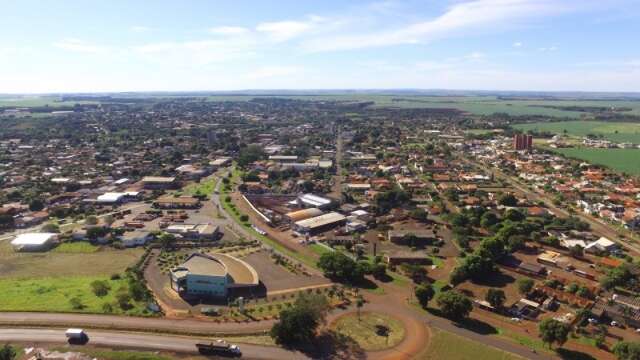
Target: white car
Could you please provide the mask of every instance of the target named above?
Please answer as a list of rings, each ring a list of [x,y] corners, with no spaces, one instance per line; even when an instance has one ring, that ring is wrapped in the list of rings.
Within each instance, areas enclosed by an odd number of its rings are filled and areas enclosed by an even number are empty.
[[[620,326],[618,325],[620,324],[615,321],[611,321],[610,326],[616,327]]]
[[[517,322],[521,322],[521,319],[517,317],[513,317],[512,319],[511,317],[511,321]]]
[[[588,321],[589,323],[594,324],[598,324],[598,320],[594,318],[589,318]]]

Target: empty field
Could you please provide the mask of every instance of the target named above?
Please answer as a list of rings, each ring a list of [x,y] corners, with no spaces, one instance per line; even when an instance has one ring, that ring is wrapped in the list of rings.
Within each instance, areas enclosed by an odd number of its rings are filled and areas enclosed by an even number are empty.
[[[514,354],[505,352],[484,344],[477,342],[443,331],[433,329],[428,349],[418,358],[422,360],[433,359],[462,360],[474,359],[475,360],[518,360],[522,358]]]
[[[640,175],[640,149],[613,149],[585,148],[580,147],[576,148],[552,149],[556,152],[568,157],[586,161],[587,162],[608,167],[616,171],[634,175]]]
[[[121,273],[128,267],[134,264],[143,253],[144,249],[127,249],[123,250],[101,249],[97,251],[89,252],[89,247],[82,245],[77,246],[72,243],[69,247],[64,246],[61,251],[53,251],[42,253],[18,253],[14,252],[8,241],[0,242],[0,278],[4,279],[13,278],[26,278],[31,279],[55,276],[63,278],[70,276],[108,276],[115,273]]]
[[[0,279],[0,311],[34,311],[104,313],[104,304],[110,304],[113,313],[142,314],[143,304],[131,304],[136,306],[127,311],[123,311],[118,305],[116,299],[116,294],[121,291],[127,292],[127,280],[109,280],[109,276],[76,276],[72,277],[44,278],[27,280],[23,279]],[[110,290],[105,296],[99,297],[92,292],[91,283],[97,280],[104,281],[109,284]],[[77,305],[73,305],[77,299]]]
[[[616,142],[630,142],[640,144],[640,123],[612,122],[588,121],[568,121],[564,122],[545,122],[513,125],[514,128],[521,130],[525,132],[531,130],[542,132],[548,132],[556,134],[566,134],[572,136],[583,137],[589,134],[600,135],[604,138]]]

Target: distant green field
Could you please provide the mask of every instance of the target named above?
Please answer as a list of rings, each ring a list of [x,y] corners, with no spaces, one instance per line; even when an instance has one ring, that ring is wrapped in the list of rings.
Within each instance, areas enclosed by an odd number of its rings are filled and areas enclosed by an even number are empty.
[[[94,103],[90,101],[61,101],[61,97],[43,96],[37,96],[29,97],[25,96],[23,97],[0,97],[0,107],[38,107],[47,105],[51,107],[71,106],[77,104],[90,103]]]
[[[614,170],[627,173],[633,175],[640,175],[640,149],[613,149],[585,148],[580,147],[576,148],[572,148],[554,149],[552,150],[565,156],[586,161],[592,164],[596,164],[606,166]]]
[[[526,132],[530,130],[551,132],[557,134],[565,134],[573,136],[583,137],[589,134],[601,135],[606,139],[616,142],[630,142],[640,144],[640,123],[612,122],[590,121],[568,121],[564,122],[545,122],[513,125],[513,127]]]
[[[338,94],[328,95],[293,95],[289,96],[265,95],[236,95],[210,96],[206,99],[213,101],[247,101],[254,98],[267,97],[276,97],[302,100],[325,101],[371,101],[380,107],[419,108],[454,108],[474,114],[481,115],[490,115],[494,113],[507,113],[511,115],[535,115],[559,117],[579,118],[585,116],[593,116],[587,112],[560,109],[555,107],[578,106],[631,108],[626,114],[640,115],[640,101],[602,100],[521,100],[517,99],[503,100],[493,96],[433,96],[411,95],[353,94]]]

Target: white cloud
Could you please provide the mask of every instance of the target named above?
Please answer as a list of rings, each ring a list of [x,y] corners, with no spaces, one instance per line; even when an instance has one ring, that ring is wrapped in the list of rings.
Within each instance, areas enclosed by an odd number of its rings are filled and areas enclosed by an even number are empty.
[[[269,22],[258,24],[256,27],[256,31],[266,34],[270,38],[275,41],[285,41],[297,37],[310,30],[315,26],[315,21],[296,21],[288,20],[290,21]]]
[[[555,46],[551,46],[549,47],[542,47],[538,48],[538,51],[543,52],[553,52],[559,49]]]
[[[247,28],[238,26],[217,26],[219,27],[214,27],[209,29],[209,32],[213,34],[220,35],[240,35],[248,33],[250,31]]]
[[[516,42],[512,44],[513,47],[518,48],[522,47],[523,46],[522,42]]]
[[[305,50],[314,52],[357,49],[395,45],[423,43],[447,37],[464,35],[511,25],[520,21],[557,13],[567,10],[568,6],[551,0],[476,0],[456,4],[452,6],[443,14],[431,20],[410,24],[399,28],[359,34],[343,35],[313,39],[302,46]]]
[[[69,38],[53,43],[54,47],[65,50],[74,52],[95,54],[108,52],[109,50],[107,47],[89,43],[78,39]]]

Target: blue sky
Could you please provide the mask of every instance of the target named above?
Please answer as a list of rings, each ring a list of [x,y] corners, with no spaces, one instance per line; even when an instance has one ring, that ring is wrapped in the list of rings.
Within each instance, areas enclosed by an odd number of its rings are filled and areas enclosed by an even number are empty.
[[[292,0],[266,1],[160,0],[60,1],[4,0],[0,14],[0,93],[278,89],[389,89],[398,88],[516,90],[640,91],[640,0],[472,0],[426,1],[398,0],[378,1]]]

